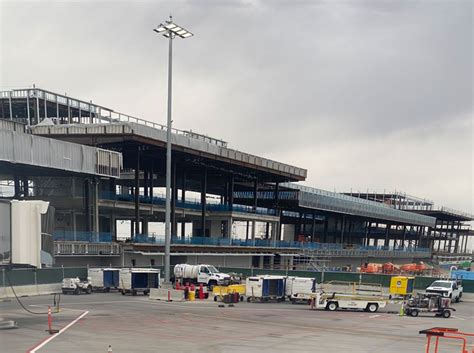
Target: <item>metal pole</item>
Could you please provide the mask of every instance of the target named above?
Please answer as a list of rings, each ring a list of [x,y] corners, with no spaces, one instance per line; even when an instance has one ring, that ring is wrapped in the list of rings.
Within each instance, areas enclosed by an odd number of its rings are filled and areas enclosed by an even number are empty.
[[[10,91],[9,94],[9,112],[10,120],[13,120],[12,102],[12,91]]]
[[[171,118],[172,86],[172,47],[173,33],[169,30],[169,51],[168,74],[168,96],[167,119],[167,140],[166,163],[166,202],[165,225],[165,283],[170,283],[170,240],[171,236],[170,231],[170,224],[171,178],[171,134],[172,122]]]
[[[28,89],[27,94],[27,98],[26,96],[27,104],[27,125],[28,127],[32,124],[31,123],[30,109],[29,98],[30,92]]]

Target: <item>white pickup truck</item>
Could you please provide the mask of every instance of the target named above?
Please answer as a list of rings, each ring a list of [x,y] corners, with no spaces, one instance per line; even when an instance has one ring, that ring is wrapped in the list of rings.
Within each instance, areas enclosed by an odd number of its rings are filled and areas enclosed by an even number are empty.
[[[462,296],[463,292],[463,288],[460,281],[456,280],[438,280],[433,282],[430,286],[426,288],[426,293],[435,293],[440,294],[444,297],[448,297],[454,302],[459,302]]]
[[[64,278],[62,282],[62,292],[63,294],[72,293],[76,295],[77,295],[83,292],[87,294],[91,294],[92,292],[92,286],[91,281],[89,276],[86,280],[82,280],[78,277],[74,277],[76,278]]]

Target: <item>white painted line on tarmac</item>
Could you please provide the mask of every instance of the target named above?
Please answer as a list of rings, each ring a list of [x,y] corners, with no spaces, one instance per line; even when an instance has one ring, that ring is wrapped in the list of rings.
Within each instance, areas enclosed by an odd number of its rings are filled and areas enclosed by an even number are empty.
[[[453,315],[452,316],[452,317],[460,320],[465,320],[465,318],[460,317]]]
[[[382,315],[377,315],[379,314],[375,315],[368,316],[370,317],[368,318],[372,319],[377,317],[380,317]]]
[[[35,353],[44,346],[58,336],[64,332],[70,327],[76,323],[90,312],[86,311],[81,314],[81,315],[64,327],[57,333],[44,340],[37,345],[28,350],[27,353]]]

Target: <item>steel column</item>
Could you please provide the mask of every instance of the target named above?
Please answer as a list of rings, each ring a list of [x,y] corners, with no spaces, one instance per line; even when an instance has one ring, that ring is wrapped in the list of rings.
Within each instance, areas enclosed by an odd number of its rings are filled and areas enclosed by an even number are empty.
[[[249,239],[249,222],[247,219],[246,224],[246,241],[250,240]]]
[[[94,219],[93,225],[94,229],[93,230],[95,234],[97,242],[98,240],[99,242],[100,223],[99,225],[99,208],[98,204],[99,196],[99,183],[98,179],[95,178],[93,182],[94,182],[94,187],[93,208],[93,221]]]
[[[36,89],[35,91],[36,101],[36,117],[37,119],[36,124],[40,123],[40,114],[39,97],[39,93]]]
[[[406,235],[407,231],[406,226],[405,224],[403,227],[402,243],[402,248],[405,248]]]
[[[206,204],[207,184],[207,168],[204,168],[204,172],[202,176],[201,185],[201,218],[202,232],[202,236],[205,237],[206,235],[205,228],[206,230]]]
[[[344,238],[345,222],[345,218],[346,218],[343,214],[342,218],[341,231],[341,244],[344,244]]]
[[[27,125],[30,126],[31,124],[30,108],[29,99],[30,92],[28,89],[27,94],[26,100],[27,102]]]
[[[229,196],[228,194],[229,210],[231,211],[233,210],[234,196],[233,198],[234,188],[234,175],[232,174],[229,185]]]
[[[143,174],[143,178],[144,196],[147,197],[148,197],[148,171],[145,167],[144,169]]]
[[[135,192],[134,196],[135,202],[135,234],[140,234],[140,214],[139,205],[140,183],[139,175],[140,167],[140,149],[138,146],[136,149],[136,155],[135,176]]]
[[[183,167],[182,183],[181,196],[181,201],[183,204],[184,206],[185,200],[186,180],[186,173]],[[181,223],[181,237],[184,238],[185,236],[185,229],[186,223],[184,219]]]
[[[21,190],[20,182],[20,178],[18,176],[14,176],[14,197],[16,198],[20,198]]]
[[[48,116],[47,107],[47,103],[46,94],[47,93],[43,92],[44,104],[44,106],[45,120]]]
[[[23,195],[25,198],[29,196],[28,178],[29,177],[23,177],[22,181],[23,187]]]
[[[172,182],[171,188],[172,186],[171,192],[172,197],[171,200],[171,236],[176,236],[177,234],[176,210],[176,203],[178,196],[178,191],[176,179],[177,178],[176,171],[177,165],[176,167],[176,162],[172,162],[172,177],[171,184]]]
[[[9,93],[9,112],[10,120],[13,120],[12,102],[11,95],[12,95],[12,91],[7,92]]]
[[[389,246],[389,236],[391,225],[392,224],[386,224],[385,238],[384,242],[384,246],[387,247]]]
[[[150,185],[149,195],[151,199],[151,203],[153,204],[153,199],[154,195],[153,191],[154,185],[154,161],[152,160],[151,164],[151,168],[149,181]]]
[[[254,187],[253,204],[253,208],[255,213],[257,212],[258,198],[257,196],[258,192],[258,179],[255,179],[254,183]]]

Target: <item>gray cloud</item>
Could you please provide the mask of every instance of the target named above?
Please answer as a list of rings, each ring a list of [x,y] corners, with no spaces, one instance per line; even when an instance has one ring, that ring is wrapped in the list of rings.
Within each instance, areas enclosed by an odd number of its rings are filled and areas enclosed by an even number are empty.
[[[340,189],[376,187],[380,190],[399,189],[467,210],[472,210],[472,97],[473,73],[472,2],[468,1],[248,1],[99,2],[1,2],[1,86],[6,87],[35,83],[39,86],[97,102],[123,112],[160,122],[165,122],[166,97],[167,42],[150,30],[172,12],[175,20],[196,34],[192,39],[174,42],[174,120],[177,127],[195,130],[229,140],[233,147],[309,168],[309,182],[315,186]]]

